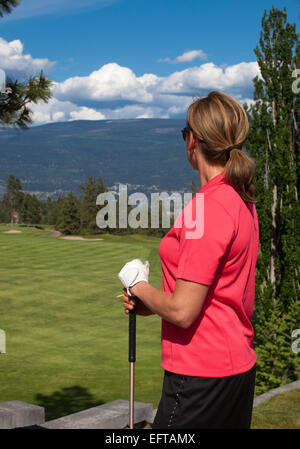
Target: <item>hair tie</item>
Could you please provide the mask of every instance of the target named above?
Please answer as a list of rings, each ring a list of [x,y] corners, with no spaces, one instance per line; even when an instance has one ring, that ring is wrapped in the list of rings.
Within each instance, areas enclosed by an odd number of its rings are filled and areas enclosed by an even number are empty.
[[[230,157],[230,153],[232,149],[242,149],[242,144],[233,145],[229,147],[224,150],[226,154],[226,162],[228,161]]]
[[[242,149],[242,145],[241,144],[237,145],[239,144],[235,145],[233,145],[225,149],[225,151],[229,151],[228,152],[232,150],[233,149]]]

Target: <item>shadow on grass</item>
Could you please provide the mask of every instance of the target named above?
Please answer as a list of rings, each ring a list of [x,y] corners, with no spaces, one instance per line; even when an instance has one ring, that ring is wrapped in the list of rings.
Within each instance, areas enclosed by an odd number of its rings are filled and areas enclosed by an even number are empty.
[[[75,385],[75,386],[63,388],[58,391],[56,391],[49,395],[38,394],[35,396],[36,404],[45,408],[45,421],[56,419],[71,414],[90,408],[101,405],[105,402],[96,399],[96,397],[89,392],[86,388]]]

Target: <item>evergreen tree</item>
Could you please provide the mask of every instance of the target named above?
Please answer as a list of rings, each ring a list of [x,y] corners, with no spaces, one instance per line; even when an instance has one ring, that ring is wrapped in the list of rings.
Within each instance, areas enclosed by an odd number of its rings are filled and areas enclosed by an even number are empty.
[[[55,225],[58,221],[57,216],[58,216],[57,207],[57,201],[56,201],[49,197],[47,197],[47,199],[43,204],[43,222],[51,225]]]
[[[10,221],[11,224],[18,223],[20,219],[20,214],[24,195],[20,179],[11,174],[8,178],[6,192],[3,197],[3,202],[2,202],[5,212],[6,222]]]
[[[282,11],[273,7],[268,14],[266,10],[262,20],[262,28],[259,45],[254,49],[262,76],[254,78],[254,104],[247,109],[250,123],[250,130],[246,146],[247,151],[256,161],[256,175],[255,184],[257,203],[257,210],[260,226],[260,244],[257,262],[255,312],[254,322],[256,334],[256,350],[259,358],[257,382],[260,392],[297,378],[297,361],[290,349],[290,337],[296,314],[300,318],[299,274],[300,257],[299,250],[300,246],[299,174],[299,94],[293,92],[292,86],[294,79],[292,75],[295,64],[297,46],[299,49],[299,37],[296,32],[295,25],[288,23],[286,9]],[[285,341],[282,334],[284,326]],[[286,364],[282,365],[284,359]]]
[[[42,217],[41,204],[39,200],[36,196],[37,195],[30,195],[29,193],[25,193],[23,199],[20,212],[21,220],[23,223],[32,224],[37,224],[41,223]]]
[[[48,224],[48,213],[47,202],[48,198],[47,196],[47,200],[40,200],[40,203],[41,219],[40,223],[43,224]]]
[[[83,191],[81,197],[82,201],[81,206],[81,228],[82,232],[93,234],[101,232],[99,228],[96,223],[96,218],[99,208],[96,204],[97,197],[100,193],[104,193],[107,189],[100,176],[97,180],[93,177],[89,177],[88,181],[84,184],[78,187]]]
[[[20,210],[20,221],[23,223],[30,223],[29,218],[29,208],[30,198],[30,194],[26,193],[25,193],[23,197],[23,198]]]
[[[61,211],[63,207],[65,199],[65,198],[61,196],[54,200],[47,200],[47,209],[46,222],[51,225],[55,225],[54,226],[57,230],[59,225],[61,215]]]
[[[77,234],[80,230],[80,207],[79,202],[75,195],[70,191],[68,195],[62,202],[62,207],[61,207],[57,229],[64,234],[68,235],[72,235]]]
[[[3,223],[9,223],[11,220],[10,214],[7,203],[4,198],[4,195],[1,201],[0,199],[0,222]]]

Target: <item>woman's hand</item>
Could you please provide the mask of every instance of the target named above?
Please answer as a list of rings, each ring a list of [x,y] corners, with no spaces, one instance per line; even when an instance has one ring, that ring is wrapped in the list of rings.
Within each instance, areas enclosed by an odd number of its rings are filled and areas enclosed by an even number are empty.
[[[151,315],[154,313],[146,307],[138,297],[134,296],[129,296],[125,287],[122,291],[124,295],[122,298],[123,302],[123,306],[125,309],[125,313],[129,315],[129,311],[134,309],[135,306],[136,313],[137,315],[146,316]]]
[[[130,296],[127,294],[127,290],[124,288],[122,291],[124,295],[122,298],[123,304],[124,309],[125,307],[125,313],[128,314],[130,310],[133,310],[136,305],[136,297],[132,296]]]
[[[133,287],[135,285],[143,281],[148,282],[149,277],[150,265],[149,260],[144,263],[139,259],[135,259],[126,263],[121,270],[118,275],[119,279],[125,288]]]

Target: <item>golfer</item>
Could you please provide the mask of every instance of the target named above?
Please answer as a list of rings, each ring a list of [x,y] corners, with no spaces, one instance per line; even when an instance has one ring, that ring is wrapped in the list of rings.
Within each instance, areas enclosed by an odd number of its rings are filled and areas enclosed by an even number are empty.
[[[161,399],[152,428],[250,428],[254,393],[256,358],[253,346],[253,329],[251,323],[254,305],[255,287],[255,270],[258,246],[259,228],[255,205],[253,180],[255,171],[254,161],[241,149],[247,138],[249,127],[246,111],[234,99],[224,93],[213,91],[206,97],[195,100],[188,108],[186,126],[182,131],[189,163],[199,172],[201,189],[185,207],[178,216],[173,227],[160,242],[159,253],[162,270],[162,292],[148,283],[147,273],[142,273],[139,281],[129,288],[130,296],[124,287],[123,305],[127,314],[135,305],[137,315],[158,314],[162,319],[162,367],[165,372]],[[184,219],[191,206],[198,221],[202,220],[203,228],[196,222],[194,237],[191,231],[191,220]],[[196,214],[200,203],[203,215]],[[176,226],[180,218],[181,226]]]

